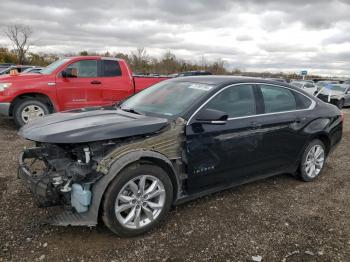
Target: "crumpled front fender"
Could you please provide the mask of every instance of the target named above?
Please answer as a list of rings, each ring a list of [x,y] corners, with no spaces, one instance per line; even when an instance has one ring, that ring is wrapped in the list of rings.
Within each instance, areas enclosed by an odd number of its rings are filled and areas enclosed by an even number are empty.
[[[140,149],[140,150],[131,151],[123,155],[119,158],[114,161],[109,170],[107,174],[105,175],[93,185],[91,189],[92,193],[92,202],[87,213],[75,214],[67,212],[53,219],[52,219],[51,223],[56,225],[65,226],[71,225],[72,226],[97,226],[98,220],[99,210],[104,193],[108,186],[119,173],[127,166],[142,159],[152,159],[160,161],[169,166],[174,174],[175,175],[178,186],[180,185],[179,177],[177,174],[178,171],[167,157],[158,152],[149,150],[144,150]]]

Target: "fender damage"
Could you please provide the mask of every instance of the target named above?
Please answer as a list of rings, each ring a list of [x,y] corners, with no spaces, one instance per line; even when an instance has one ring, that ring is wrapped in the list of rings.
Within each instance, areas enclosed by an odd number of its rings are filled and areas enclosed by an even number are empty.
[[[19,163],[18,176],[26,183],[33,195],[35,201],[40,207],[60,206],[64,207],[63,212],[54,215],[49,222],[56,225],[93,226],[97,225],[99,208],[105,191],[109,184],[124,167],[138,161],[152,161],[165,166],[172,174],[177,190],[176,194],[181,195],[181,182],[185,177],[183,155],[184,132],[185,120],[179,118],[175,121],[169,122],[161,128],[150,133],[120,138],[110,139],[72,144],[74,143],[64,144],[58,143],[36,142],[36,147],[25,149],[20,156]]]

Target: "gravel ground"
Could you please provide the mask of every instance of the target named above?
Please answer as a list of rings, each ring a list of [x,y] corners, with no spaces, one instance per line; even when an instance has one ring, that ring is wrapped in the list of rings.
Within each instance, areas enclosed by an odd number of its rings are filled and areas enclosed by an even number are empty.
[[[48,214],[46,209],[40,209],[33,205],[30,195],[26,189],[16,177],[17,161],[18,154],[23,147],[31,144],[17,137],[15,125],[8,119],[0,119],[0,159],[2,164],[0,171],[0,261],[159,261],[246,261],[259,260],[261,255],[263,261],[350,261],[350,192],[349,188],[350,176],[350,110],[347,109],[343,140],[341,144],[328,160],[323,175],[313,183],[304,183],[287,175],[283,175],[231,189],[181,205],[172,210],[167,219],[160,227],[145,236],[129,239],[121,239],[112,234],[102,225],[92,229],[79,227],[56,227],[44,224]]]

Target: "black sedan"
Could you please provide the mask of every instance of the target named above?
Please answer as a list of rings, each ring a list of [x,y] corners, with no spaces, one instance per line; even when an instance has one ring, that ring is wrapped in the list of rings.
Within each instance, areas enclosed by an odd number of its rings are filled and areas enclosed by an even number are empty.
[[[312,181],[321,175],[327,157],[342,138],[343,115],[335,106],[325,103],[301,90],[279,82],[247,78],[203,76],[199,77],[176,78],[159,83],[135,95],[114,107],[92,108],[57,113],[29,123],[20,130],[21,136],[36,142],[36,147],[27,149],[20,156],[19,176],[27,183],[39,205],[44,206],[61,205],[65,207],[63,213],[50,222],[57,225],[75,225],[96,226],[100,214],[105,224],[119,236],[134,236],[145,232],[156,226],[172,206],[204,195],[252,181],[284,173],[297,175],[304,181]],[[41,169],[37,166],[42,161]]]

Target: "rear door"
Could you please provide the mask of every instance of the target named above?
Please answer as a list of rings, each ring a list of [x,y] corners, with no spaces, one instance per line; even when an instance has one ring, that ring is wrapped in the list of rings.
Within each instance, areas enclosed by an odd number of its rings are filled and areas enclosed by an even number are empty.
[[[101,85],[100,87],[101,91],[101,102],[104,104],[111,104],[124,99],[134,93],[134,89],[133,84],[130,78],[127,74],[124,76],[119,61],[111,59],[101,59],[100,63],[101,79],[100,77]]]
[[[259,170],[259,145],[262,137],[259,131],[259,127],[255,125],[257,109],[255,86],[247,84],[243,84],[229,87],[213,97],[202,109],[213,109],[222,111],[228,113],[229,117],[227,123],[223,125],[199,124],[195,121],[196,115],[186,128],[187,157],[189,165],[189,170],[188,189],[193,192],[224,184],[239,183],[247,179]]]
[[[59,74],[56,79],[57,95],[59,101],[62,106],[62,110],[66,110],[85,107],[90,106],[94,106],[101,105],[101,82],[98,76],[98,61],[95,59],[87,59],[74,62],[66,67],[65,70],[68,74],[66,78]]]
[[[259,118],[259,124],[263,133],[261,152],[262,160],[261,173],[278,173],[288,171],[296,162],[302,149],[306,142],[306,135],[302,133],[304,127],[310,120],[309,115],[309,111],[313,106],[315,102],[301,93],[286,87],[266,84],[261,84],[259,87],[259,94],[263,103],[264,113]]]

